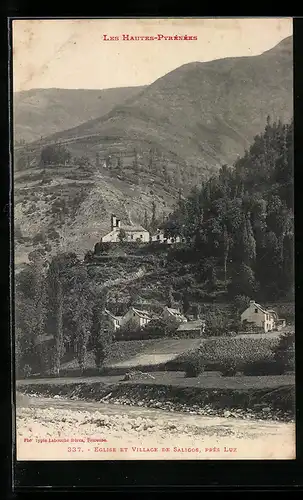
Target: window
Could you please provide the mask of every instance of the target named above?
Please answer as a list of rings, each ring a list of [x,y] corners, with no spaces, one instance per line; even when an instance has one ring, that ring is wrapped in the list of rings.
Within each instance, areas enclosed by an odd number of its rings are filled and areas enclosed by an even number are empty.
[[[140,235],[141,240],[143,237],[143,235]]]
[[[258,309],[256,307],[255,309],[255,313],[258,313]]]
[[[133,234],[131,234],[131,238],[133,241]]]

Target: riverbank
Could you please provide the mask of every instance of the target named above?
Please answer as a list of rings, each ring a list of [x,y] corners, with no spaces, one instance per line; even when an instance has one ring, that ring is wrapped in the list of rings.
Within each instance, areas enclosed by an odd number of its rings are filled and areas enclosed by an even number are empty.
[[[181,413],[151,408],[126,406],[60,398],[31,397],[21,396],[18,400],[16,415],[17,427],[17,460],[145,460],[238,459],[295,459],[295,423],[255,420],[245,420],[238,418],[224,418]]]
[[[123,381],[123,377],[115,376],[83,378],[42,379],[17,381],[17,389],[25,394],[51,397],[56,396],[72,399],[110,403],[126,406],[136,406],[203,415],[221,416],[248,419],[252,418],[290,422],[294,420],[295,404],[294,376],[258,377],[219,377],[211,371],[209,375],[205,374],[193,379],[184,378],[184,373],[153,373],[152,378],[144,379],[144,374],[140,375],[138,380]]]

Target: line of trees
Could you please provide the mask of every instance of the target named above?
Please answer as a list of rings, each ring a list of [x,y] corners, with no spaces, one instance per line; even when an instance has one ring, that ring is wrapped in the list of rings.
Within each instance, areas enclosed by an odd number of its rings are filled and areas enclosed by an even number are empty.
[[[216,287],[216,272],[223,268],[224,278],[229,293],[233,296],[241,294],[251,296],[261,292],[263,298],[278,298],[292,292],[294,281],[294,259],[293,254],[294,238],[293,187],[293,124],[273,123],[268,118],[264,133],[257,136],[248,152],[231,167],[224,165],[217,177],[212,177],[199,188],[193,189],[189,197],[184,200],[180,199],[175,211],[170,215],[165,228],[167,234],[171,236],[180,235],[186,239],[188,249],[193,252],[198,263],[197,272],[203,276],[212,269],[214,285]]]
[[[76,357],[81,370],[84,369],[86,355],[88,348],[95,348],[96,363],[105,358],[106,350],[113,338],[113,334],[108,323],[105,319],[104,311],[106,300],[106,292],[100,297],[92,286],[86,265],[81,263],[74,253],[59,254],[48,261],[46,253],[40,250],[36,250],[29,255],[29,264],[16,277],[15,301],[16,305],[16,357],[17,375],[21,377],[28,368],[39,373],[47,371],[55,375],[59,374],[63,359],[70,354]]]

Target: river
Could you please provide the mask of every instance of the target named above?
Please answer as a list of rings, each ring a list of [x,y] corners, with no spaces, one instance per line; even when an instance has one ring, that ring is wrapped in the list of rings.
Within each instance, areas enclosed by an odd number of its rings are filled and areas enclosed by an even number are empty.
[[[295,459],[295,424],[282,422],[234,418],[210,417],[148,408],[55,398],[40,397],[24,397],[17,406],[16,415],[17,454],[18,460],[145,460],[158,459],[178,460],[198,459]]]

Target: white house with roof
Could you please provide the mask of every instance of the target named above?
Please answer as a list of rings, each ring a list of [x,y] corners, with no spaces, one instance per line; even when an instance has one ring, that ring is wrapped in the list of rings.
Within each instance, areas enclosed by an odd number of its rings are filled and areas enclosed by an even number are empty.
[[[152,317],[150,313],[148,311],[142,310],[136,309],[138,308],[131,307],[128,312],[127,312],[123,318],[123,325],[125,325],[129,322],[132,321],[136,326],[140,328],[144,327],[151,321]]]
[[[157,231],[152,235],[151,236],[151,242],[163,243],[168,244],[180,243],[182,241],[180,237],[181,236],[171,237],[166,237],[163,230],[157,229]]]
[[[265,333],[283,327],[286,323],[284,319],[279,319],[277,314],[274,310],[265,308],[259,304],[252,300],[251,300],[249,305],[241,315],[241,323],[245,322],[253,324],[258,327],[262,328]]]
[[[120,329],[123,323],[123,316],[117,316],[110,312],[109,310],[105,309],[105,313],[107,314],[109,320],[112,325],[115,332],[119,329]]]
[[[132,307],[131,307],[124,316],[117,316],[112,313],[106,309],[105,311],[112,325],[115,332],[121,328],[131,321],[139,328],[145,327],[151,320],[153,318],[149,312]]]
[[[140,225],[129,225],[121,224],[121,221],[112,213],[110,226],[101,236],[101,242],[120,242],[120,232],[122,229],[125,237],[124,241],[134,242],[139,241],[147,243],[150,241],[150,233]]]
[[[183,323],[187,322],[187,318],[183,315],[179,309],[172,308],[168,307],[165,307],[162,314],[162,318],[166,320],[175,320],[176,322]]]

